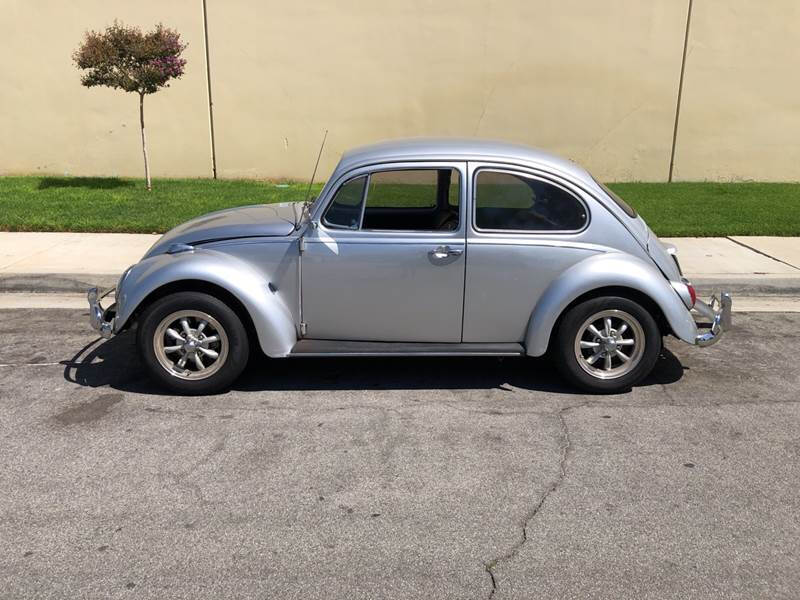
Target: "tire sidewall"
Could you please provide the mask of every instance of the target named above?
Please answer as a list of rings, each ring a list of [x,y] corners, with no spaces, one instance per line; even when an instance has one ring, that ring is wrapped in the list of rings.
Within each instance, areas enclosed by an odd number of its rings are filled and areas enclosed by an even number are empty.
[[[213,296],[198,292],[176,292],[156,301],[145,310],[140,320],[137,335],[137,343],[140,355],[151,376],[162,385],[179,394],[192,395],[212,394],[223,390],[230,386],[246,366],[249,355],[249,345],[247,333],[241,321],[234,311],[222,301]],[[204,312],[215,318],[224,329],[228,339],[228,355],[223,366],[215,373],[206,379],[194,380],[181,379],[170,374],[158,361],[153,346],[153,340],[158,324],[167,316],[180,310],[195,310]]]
[[[566,379],[585,390],[596,393],[612,393],[627,390],[647,376],[654,368],[662,348],[662,334],[652,314],[638,303],[625,297],[606,296],[588,300],[573,307],[565,314],[558,327],[555,342],[555,350],[557,365]],[[578,330],[589,317],[604,310],[618,310],[626,312],[636,319],[642,327],[644,334],[645,349],[639,363],[629,372],[618,378],[605,380],[594,377],[581,367],[575,354],[574,345]]]

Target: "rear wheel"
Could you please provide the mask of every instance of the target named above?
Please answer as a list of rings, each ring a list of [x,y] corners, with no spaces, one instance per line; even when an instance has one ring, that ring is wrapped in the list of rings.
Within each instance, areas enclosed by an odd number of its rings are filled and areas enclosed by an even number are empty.
[[[172,390],[184,394],[208,394],[217,392],[229,386],[239,375],[247,364],[249,348],[246,332],[240,319],[232,309],[215,297],[197,292],[179,292],[160,299],[147,308],[142,316],[137,338],[138,347],[147,368],[153,378]]]
[[[662,335],[652,315],[638,303],[623,297],[601,297],[586,301],[570,309],[561,322],[556,335],[555,348],[558,366],[565,378],[582,388],[594,392],[615,392],[627,389],[648,375],[655,365],[662,347]]]

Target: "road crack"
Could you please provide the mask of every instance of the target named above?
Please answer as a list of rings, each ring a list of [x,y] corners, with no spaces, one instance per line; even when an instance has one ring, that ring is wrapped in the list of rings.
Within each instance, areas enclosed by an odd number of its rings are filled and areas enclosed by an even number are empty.
[[[569,411],[585,405],[581,404],[562,408],[554,414],[559,423],[560,454],[558,475],[548,486],[535,505],[531,508],[522,521],[520,539],[511,549],[502,555],[493,559],[485,564],[485,569],[491,580],[491,589],[488,598],[493,598],[498,588],[498,580],[494,571],[499,564],[514,558],[528,541],[530,527],[550,496],[557,491],[565,479],[568,459],[572,446],[569,430],[565,416]]]
[[[172,480],[176,485],[185,489],[195,498],[201,507],[209,506],[210,502],[206,498],[199,483],[189,480],[199,468],[208,464],[218,455],[224,451],[230,435],[226,434],[216,440],[214,444],[201,456],[182,472],[177,472],[167,471],[160,474]]]

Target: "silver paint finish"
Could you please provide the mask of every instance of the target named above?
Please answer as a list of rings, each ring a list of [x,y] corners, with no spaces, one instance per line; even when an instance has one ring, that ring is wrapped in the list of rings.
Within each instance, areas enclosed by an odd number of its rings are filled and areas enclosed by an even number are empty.
[[[425,168],[453,168],[459,171],[461,179],[459,229],[455,231],[434,231],[428,232],[352,230],[327,227],[323,222],[308,231],[305,237],[306,247],[302,257],[303,319],[307,324],[307,337],[318,339],[413,342],[461,342],[465,262],[465,186],[466,164],[450,162],[418,163],[385,163],[380,169]],[[348,179],[367,169],[360,169],[349,174]]]
[[[647,242],[648,229],[642,218],[630,219],[614,201],[610,199],[589,173],[578,164],[542,150],[508,142],[467,138],[413,138],[382,142],[353,149],[345,153],[315,202],[310,212],[312,217],[318,220],[333,192],[345,178],[351,177],[353,172],[360,168],[394,162],[435,161],[468,161],[471,167],[481,163],[527,170],[534,175],[552,178],[560,183],[566,183],[589,194],[608,211],[645,247]]]
[[[317,237],[309,238],[303,258],[303,310],[309,338],[325,339],[425,342],[461,342],[464,265],[464,256],[438,258],[429,254],[445,241],[444,236],[427,239],[414,239],[404,235],[388,236],[383,239],[353,240],[335,230],[329,230],[330,241],[323,242]],[[463,251],[465,242],[448,240],[451,249]],[[336,252],[332,251],[331,244],[335,244]]]
[[[542,150],[508,142],[467,138],[411,138],[386,141],[353,149],[345,153],[334,172],[334,176],[362,166],[388,162],[446,160],[467,161],[476,160],[545,166],[547,171],[561,174],[569,178],[589,182],[593,181],[588,172],[573,162]]]
[[[628,288],[643,293],[656,303],[662,311],[674,334],[685,342],[693,343],[698,330],[690,313],[672,287],[652,263],[621,253],[606,253],[592,256],[577,263],[564,271],[550,284],[537,303],[529,323],[525,339],[527,354],[538,357],[546,352],[553,327],[557,319],[571,302],[586,293],[609,286]]]
[[[151,294],[163,286],[175,282],[200,281],[220,286],[235,296],[248,312],[253,321],[261,348],[269,356],[286,356],[298,339],[293,314],[285,296],[278,291],[273,293],[268,286],[267,270],[242,259],[229,252],[224,252],[219,249],[197,248],[194,253],[162,254],[143,259],[131,269],[117,295],[118,312],[115,324],[115,332],[124,327],[137,307]],[[286,252],[288,248],[282,245],[274,245],[275,249]],[[270,248],[271,244],[264,244],[262,249]]]
[[[688,309],[692,309],[693,305],[690,292],[688,286],[689,282],[683,278],[679,281],[670,281],[670,283],[673,288],[682,300]]]
[[[514,167],[513,171],[535,176],[558,185],[578,197],[586,206],[589,213],[589,226],[578,232],[484,232],[471,228],[467,235],[468,245],[463,338],[464,342],[488,342],[525,341],[530,319],[541,296],[565,270],[593,255],[608,253],[621,253],[649,261],[645,248],[632,237],[619,220],[592,196],[572,182],[554,175],[525,167]],[[469,166],[469,197],[473,196],[475,177],[479,170],[495,163],[471,162]],[[470,204],[471,220],[474,220],[474,206]]]
[[[309,338],[395,342],[471,342],[524,343],[528,355],[545,353],[554,324],[566,306],[582,294],[610,286],[630,288],[646,295],[659,306],[675,335],[694,344],[698,331],[679,291],[670,282],[681,282],[676,263],[641,218],[629,218],[581,166],[542,151],[503,142],[421,139],[382,143],[347,152],[310,210],[308,219],[295,226],[301,212],[298,204],[251,206],[209,214],[182,225],[165,234],[120,280],[114,332],[125,326],[140,303],[162,286],[196,279],[223,287],[240,301],[253,320],[262,350],[270,356],[287,356],[306,327]],[[356,231],[328,228],[318,222],[341,182],[378,169],[452,166],[461,172],[461,208],[459,230],[427,232]],[[590,224],[580,232],[478,232],[472,224],[472,179],[479,168],[507,169],[548,180],[577,196],[587,207]],[[168,248],[185,248],[177,244],[192,246],[193,250],[166,255]]]
[[[261,236],[288,236],[294,231],[298,208],[295,202],[277,204],[244,206],[213,212],[193,219],[174,228],[162,236],[145,254],[145,258],[168,251],[170,247],[179,244],[191,246],[197,243],[229,238],[239,238]]]
[[[524,342],[530,317],[540,297],[558,276],[573,265],[598,252],[587,247],[544,245],[530,243],[498,244],[487,242],[474,242],[470,238],[468,249],[463,338],[463,342]]]
[[[673,256],[677,255],[676,250],[662,243],[654,233],[647,227],[648,239],[647,246],[649,255],[659,268],[667,279],[674,281],[681,282],[683,278],[677,263]]]

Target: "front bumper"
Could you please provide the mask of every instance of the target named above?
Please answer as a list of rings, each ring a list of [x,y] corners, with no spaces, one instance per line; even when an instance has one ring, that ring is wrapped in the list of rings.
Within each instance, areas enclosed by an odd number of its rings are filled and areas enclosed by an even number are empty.
[[[719,300],[714,294],[708,304],[698,299],[695,303],[694,308],[702,317],[710,322],[710,328],[706,331],[697,335],[695,339],[695,344],[702,347],[711,345],[717,342],[722,336],[723,332],[730,328],[732,323],[732,298],[729,292],[721,292]]]
[[[101,304],[101,300],[115,291],[114,287],[101,291],[96,287],[88,289],[87,298],[89,305],[89,319],[91,327],[99,332],[100,336],[105,339],[112,337],[114,330],[114,323],[116,311],[116,305],[112,304],[108,308],[104,309]]]

